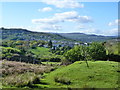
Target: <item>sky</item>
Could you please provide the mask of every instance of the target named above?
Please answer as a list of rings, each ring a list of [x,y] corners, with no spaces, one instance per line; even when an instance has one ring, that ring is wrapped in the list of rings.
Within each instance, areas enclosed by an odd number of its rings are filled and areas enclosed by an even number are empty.
[[[1,17],[1,22],[2,20],[1,26],[7,28],[22,28],[27,29],[32,31],[43,32],[47,32],[66,33],[70,33],[75,32],[89,34],[93,34],[109,36],[113,36],[118,35],[118,23],[120,20],[118,20],[118,2],[80,2],[73,0],[41,0],[41,2],[4,2],[0,3],[0,7],[2,8],[0,13]]]

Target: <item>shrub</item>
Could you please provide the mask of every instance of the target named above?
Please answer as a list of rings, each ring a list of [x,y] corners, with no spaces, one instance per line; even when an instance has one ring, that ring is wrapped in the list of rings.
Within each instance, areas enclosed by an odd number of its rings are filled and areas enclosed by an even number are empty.
[[[66,59],[62,59],[61,63],[62,62],[60,65],[68,65],[73,63],[71,62],[70,61]]]
[[[57,77],[54,77],[55,82],[62,83],[63,84],[70,85],[71,83],[70,79],[69,79],[66,77],[61,77],[55,76]]]
[[[36,76],[36,78],[35,76],[32,82],[34,84],[39,84],[40,82],[40,78]]]
[[[111,55],[107,55],[107,59],[110,61],[113,61],[120,62],[119,59],[120,59],[120,55],[119,55],[109,54]]]
[[[50,58],[50,61],[53,62],[60,62],[61,60],[61,59],[56,57],[54,58]]]

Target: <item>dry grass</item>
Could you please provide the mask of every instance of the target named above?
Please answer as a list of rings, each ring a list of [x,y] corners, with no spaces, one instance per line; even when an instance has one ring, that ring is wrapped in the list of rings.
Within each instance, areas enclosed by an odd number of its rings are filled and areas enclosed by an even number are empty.
[[[1,67],[0,72],[2,72],[2,76],[5,76],[15,74],[20,74],[28,72],[34,72],[36,74],[43,74],[45,72],[49,72],[52,68],[53,67],[40,65],[34,64],[29,64],[21,62],[9,61],[4,60],[3,62],[2,60],[2,69]]]
[[[26,86],[31,87],[34,85],[32,84],[36,84],[40,83],[40,79],[41,79],[43,73],[48,72],[49,72],[53,69],[52,68],[51,66],[47,66],[34,64],[23,63],[21,62],[9,61],[3,60],[2,63],[2,68],[0,68],[0,71],[2,75],[2,79],[0,80],[2,80],[2,84],[4,87],[11,86],[22,87]]]
[[[4,86],[15,86],[19,87],[28,86],[32,86],[32,84],[39,84],[40,83],[40,79],[41,77],[33,73],[28,72],[28,73],[21,74],[13,75],[8,76],[3,78],[2,83]]]

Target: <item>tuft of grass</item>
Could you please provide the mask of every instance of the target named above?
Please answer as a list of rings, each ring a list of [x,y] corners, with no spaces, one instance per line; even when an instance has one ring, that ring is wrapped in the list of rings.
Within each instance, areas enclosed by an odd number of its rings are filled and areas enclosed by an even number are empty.
[[[70,85],[71,82],[70,79],[69,79],[66,77],[61,77],[55,76],[57,77],[54,77],[55,82],[62,83],[63,84]]]
[[[37,84],[40,83],[40,75],[39,78],[36,74],[32,73],[28,73],[30,72],[24,74],[20,74],[8,76],[3,78],[2,82],[3,86],[13,86],[20,87],[29,86],[33,84]]]

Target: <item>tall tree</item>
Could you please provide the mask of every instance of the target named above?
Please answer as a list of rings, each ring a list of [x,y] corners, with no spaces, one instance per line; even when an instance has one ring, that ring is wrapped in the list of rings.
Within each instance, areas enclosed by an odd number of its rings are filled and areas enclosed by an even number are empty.
[[[52,42],[53,41],[49,40],[48,45],[48,47],[52,48]]]

